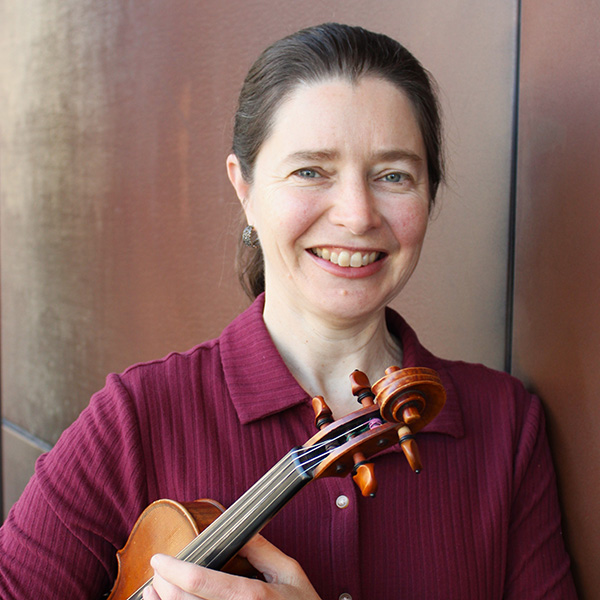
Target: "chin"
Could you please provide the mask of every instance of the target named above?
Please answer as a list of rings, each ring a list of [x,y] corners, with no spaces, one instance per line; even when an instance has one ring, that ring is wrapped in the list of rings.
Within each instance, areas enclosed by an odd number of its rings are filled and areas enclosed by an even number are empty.
[[[383,297],[379,301],[370,293],[362,293],[358,294],[345,290],[338,290],[337,292],[321,294],[317,300],[313,305],[315,312],[330,320],[343,321],[355,321],[368,318],[382,309],[386,306],[387,302]]]

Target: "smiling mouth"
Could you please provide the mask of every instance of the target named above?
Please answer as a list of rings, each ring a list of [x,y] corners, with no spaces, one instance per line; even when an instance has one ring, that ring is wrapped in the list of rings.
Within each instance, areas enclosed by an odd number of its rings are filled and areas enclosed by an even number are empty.
[[[313,254],[332,263],[342,267],[363,267],[373,263],[382,257],[382,253],[378,252],[352,252],[345,250],[337,251],[318,247],[309,249]]]

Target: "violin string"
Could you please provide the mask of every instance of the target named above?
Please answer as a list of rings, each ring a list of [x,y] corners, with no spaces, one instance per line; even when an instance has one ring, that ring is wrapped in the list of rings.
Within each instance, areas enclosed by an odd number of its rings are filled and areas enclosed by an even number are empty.
[[[218,545],[224,531],[229,530],[231,523],[241,528],[248,519],[264,506],[255,501],[265,496],[265,491],[273,485],[273,481],[281,479],[284,483],[297,472],[293,465],[297,459],[294,452],[290,451],[281,462],[264,475],[259,481],[259,485],[256,489],[250,488],[233,506],[208,527],[215,527],[212,531],[204,530],[201,535],[203,540],[196,538],[189,546],[194,546],[188,556],[183,556],[188,548],[184,549],[177,557],[194,562],[198,552],[212,552]],[[294,482],[290,482],[284,489],[283,494]],[[247,510],[248,505],[252,506],[252,510]],[[282,473],[286,474],[282,480]],[[241,500],[240,504],[235,506]]]
[[[232,515],[230,520],[234,521],[235,525],[242,528],[245,526],[246,522],[252,522],[253,516],[256,511],[260,510],[261,506],[254,506],[252,510],[248,511],[242,511],[241,516]],[[275,496],[275,500],[285,494],[294,483],[294,481],[287,481],[296,473],[295,469],[287,473],[287,474],[283,480],[285,487]],[[228,552],[228,548],[224,547],[211,559],[213,560],[218,560],[224,553]],[[343,437],[359,429],[364,426],[364,423],[341,435]],[[317,465],[321,461],[321,456],[313,457],[312,462]],[[329,449],[321,455],[324,456],[328,455],[336,449]],[[250,498],[246,504],[252,504],[253,498]],[[292,458],[292,463],[294,462],[293,455],[289,453],[288,457]],[[214,550],[216,546],[210,547],[210,551]],[[308,460],[305,464],[309,464]],[[288,467],[292,465],[285,465]],[[331,441],[330,439],[326,443]]]
[[[244,530],[247,524],[251,524],[254,520],[254,514],[260,511],[264,506],[264,500],[262,505],[257,505],[253,503],[254,498],[249,498],[243,505],[239,507],[240,515],[238,516],[237,512],[224,520],[221,529],[232,523],[239,529]],[[296,473],[295,469],[289,471],[283,480],[285,486],[271,501],[281,497],[296,482],[288,480]],[[212,557],[212,561],[217,560],[225,553],[229,552],[228,547],[223,547],[217,554]],[[204,552],[209,553],[218,548],[218,542],[215,544],[204,547]],[[251,510],[247,510],[247,505],[251,505]],[[290,467],[291,463],[286,466]],[[210,567],[210,564],[205,565]]]
[[[272,476],[255,489],[251,488],[240,499],[247,497],[247,503],[254,503],[256,496],[263,495],[264,489],[272,485],[271,478],[276,479],[281,476],[280,474],[291,467],[295,461],[299,461],[301,467],[308,470],[318,463],[329,454],[333,452],[336,448],[330,448],[320,454],[314,454],[318,450],[326,446],[336,442],[340,439],[354,433],[366,425],[361,423],[347,431],[337,435],[333,438],[325,440],[313,446],[300,448],[294,453],[289,453],[264,476],[270,475]],[[283,480],[283,482],[295,473],[295,470],[289,472]],[[308,460],[303,461],[305,456],[313,454]],[[226,518],[220,517],[219,520],[225,522]],[[285,487],[284,492],[289,488]]]
[[[178,558],[185,561],[198,563],[202,556],[202,553],[209,553],[218,547],[218,539],[221,535],[223,529],[226,529],[230,522],[236,523],[237,512],[229,516],[232,506],[208,526],[214,526],[217,522],[221,525],[211,532],[204,530],[189,544],[175,556]],[[260,482],[269,475],[279,475],[279,473],[292,465],[295,459],[292,451],[290,451],[269,471],[258,481]],[[146,587],[152,583],[154,577],[151,577],[132,595],[127,600],[141,600],[143,591]],[[255,491],[263,493],[266,487],[270,485],[271,480],[265,482]],[[256,492],[248,500],[249,503],[255,498]],[[238,501],[248,494],[252,489],[251,487]],[[210,534],[207,538],[205,534]],[[285,478],[289,477],[289,473]]]
[[[298,460],[302,468],[309,470],[336,449],[326,447],[331,445],[363,428],[366,423],[360,423],[350,429],[338,434],[334,438],[327,439],[308,447],[302,447],[295,452],[291,451],[286,454],[280,462],[263,476],[259,481],[271,475],[263,484],[257,488],[251,496],[247,499],[246,504],[252,503],[258,494],[264,495],[264,489],[272,483],[271,479],[288,469]],[[206,538],[202,538],[200,546],[200,538],[206,532],[203,532],[176,556],[191,563],[201,557],[194,556],[203,552],[207,553],[212,552],[218,545],[214,538],[220,535],[230,522],[240,522],[236,514],[229,515],[227,510],[218,519],[220,525]],[[153,580],[152,576],[127,599],[130,600],[141,600],[143,591]],[[296,472],[294,470],[288,472],[283,481],[285,482]],[[286,492],[293,482],[287,484],[283,491],[279,493],[277,498]],[[244,519],[247,520],[256,511],[245,513]],[[302,462],[307,455],[313,455],[307,460]],[[318,453],[325,447],[325,452]],[[244,498],[248,492],[246,492],[240,499]],[[185,554],[189,548],[189,555]]]
[[[315,465],[322,461],[325,457],[333,452],[336,448],[329,448],[324,452],[309,457],[309,459],[302,462],[306,455],[314,454],[315,450],[319,450],[324,447],[336,442],[340,439],[354,433],[365,426],[365,423],[360,423],[351,429],[337,435],[333,438],[324,441],[309,447],[303,447],[294,452],[289,453],[258,482],[259,484],[265,477],[270,476],[259,486],[255,490],[253,485],[239,500],[244,499],[246,504],[255,504],[256,497],[263,496],[265,488],[272,486],[272,479],[276,479],[281,477],[280,473],[284,472],[288,469],[287,475],[283,478],[282,483],[295,474],[296,470],[289,470],[293,463],[298,460],[303,468],[309,470]],[[228,524],[228,520],[239,521],[237,514],[227,515],[232,511],[227,511],[218,519],[222,527],[218,529],[215,527],[215,535],[219,534],[221,529]],[[288,484],[276,498],[287,491],[291,484]],[[236,510],[244,511],[244,502]],[[182,554],[188,549],[185,547],[181,554]],[[251,517],[252,512],[246,514]],[[259,504],[256,509],[261,508]],[[207,542],[209,538],[205,538]]]
[[[199,562],[202,556],[211,553],[218,548],[220,542],[225,534],[233,528],[229,526],[234,526],[239,529],[243,529],[249,519],[254,516],[254,513],[264,507],[264,499],[262,504],[256,505],[254,501],[258,495],[264,498],[264,494],[253,493],[250,497],[244,498],[244,502],[240,505],[235,507],[233,511],[228,511],[219,517],[219,524],[215,521],[212,525],[218,524],[213,531],[208,532],[205,530],[202,534],[209,533],[210,535],[204,535],[201,543],[195,544],[193,549],[185,558],[180,555],[177,557],[192,562]],[[278,479],[274,475],[279,475],[279,471],[285,471],[285,467],[290,468],[293,462],[288,460],[286,465],[283,465],[276,473],[270,472],[266,474],[270,476],[264,483],[264,485],[256,492],[260,492],[266,487],[271,487],[273,479]],[[296,471],[289,470],[285,477],[284,482]],[[252,507],[250,511],[247,510],[248,505]],[[217,554],[213,559],[218,558]],[[199,542],[198,537],[195,541]],[[285,458],[291,458],[289,455]]]
[[[354,433],[365,426],[365,423],[360,423],[352,428],[331,438],[310,447],[303,447],[296,452],[291,451],[260,480],[267,478],[261,485],[254,490],[250,488],[239,500],[244,500],[241,504],[235,507],[234,511],[229,510],[219,517],[218,524],[213,531],[203,532],[177,556],[193,563],[199,559],[198,554],[209,553],[218,547],[219,541],[222,537],[223,528],[227,530],[232,522],[238,527],[242,528],[263,505],[256,503],[256,498],[263,496],[265,488],[272,486],[273,480],[280,478],[282,473],[288,470],[282,481],[285,486],[274,499],[278,498],[288,490],[295,481],[287,481],[296,473],[296,469],[291,470],[292,465],[298,460],[303,468],[308,470],[320,462],[325,457],[333,452],[336,448],[330,448],[315,455],[314,452]],[[247,511],[247,505],[252,505],[252,510]],[[305,457],[312,454],[307,460],[302,462]],[[207,532],[208,536],[202,535]]]

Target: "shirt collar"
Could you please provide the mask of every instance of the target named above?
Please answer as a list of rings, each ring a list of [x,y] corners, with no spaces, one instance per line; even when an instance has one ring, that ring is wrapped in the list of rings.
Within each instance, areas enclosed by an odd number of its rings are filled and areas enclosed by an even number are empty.
[[[438,358],[421,345],[415,332],[400,315],[391,309],[386,308],[387,328],[401,340],[403,352],[403,367],[425,367],[435,370],[439,376],[446,393],[446,403],[437,417],[422,430],[423,432],[440,433],[450,435],[456,438],[462,438],[464,434],[464,427],[463,418],[456,386],[450,372],[450,366],[454,363]]]
[[[250,307],[227,326],[219,339],[225,380],[235,409],[242,424],[246,424],[310,401],[309,396],[293,377],[275,347],[263,321],[264,294],[260,294]],[[446,391],[446,403],[440,414],[423,431],[447,434],[459,438],[464,436],[463,421],[455,387],[447,367],[448,363],[434,356],[421,345],[415,333],[397,313],[388,308],[386,313],[388,328],[403,344],[403,367],[428,367],[437,371]]]
[[[264,294],[261,294],[250,307],[227,326],[220,338],[221,355],[225,379],[233,403],[241,423],[245,424],[271,415],[308,401],[308,394],[296,381],[288,369],[273,343],[264,323],[262,316],[264,305]]]

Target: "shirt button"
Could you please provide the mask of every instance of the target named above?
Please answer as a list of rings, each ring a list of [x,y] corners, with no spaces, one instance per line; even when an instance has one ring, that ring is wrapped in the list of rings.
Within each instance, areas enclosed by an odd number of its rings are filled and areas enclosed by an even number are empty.
[[[351,594],[347,593],[343,593],[339,595],[339,600],[352,600],[352,598]]]
[[[347,508],[349,505],[349,501],[348,497],[344,495],[340,495],[336,500],[336,506],[341,509]],[[343,593],[340,597],[340,600],[351,600],[351,596],[348,594],[345,595]]]

